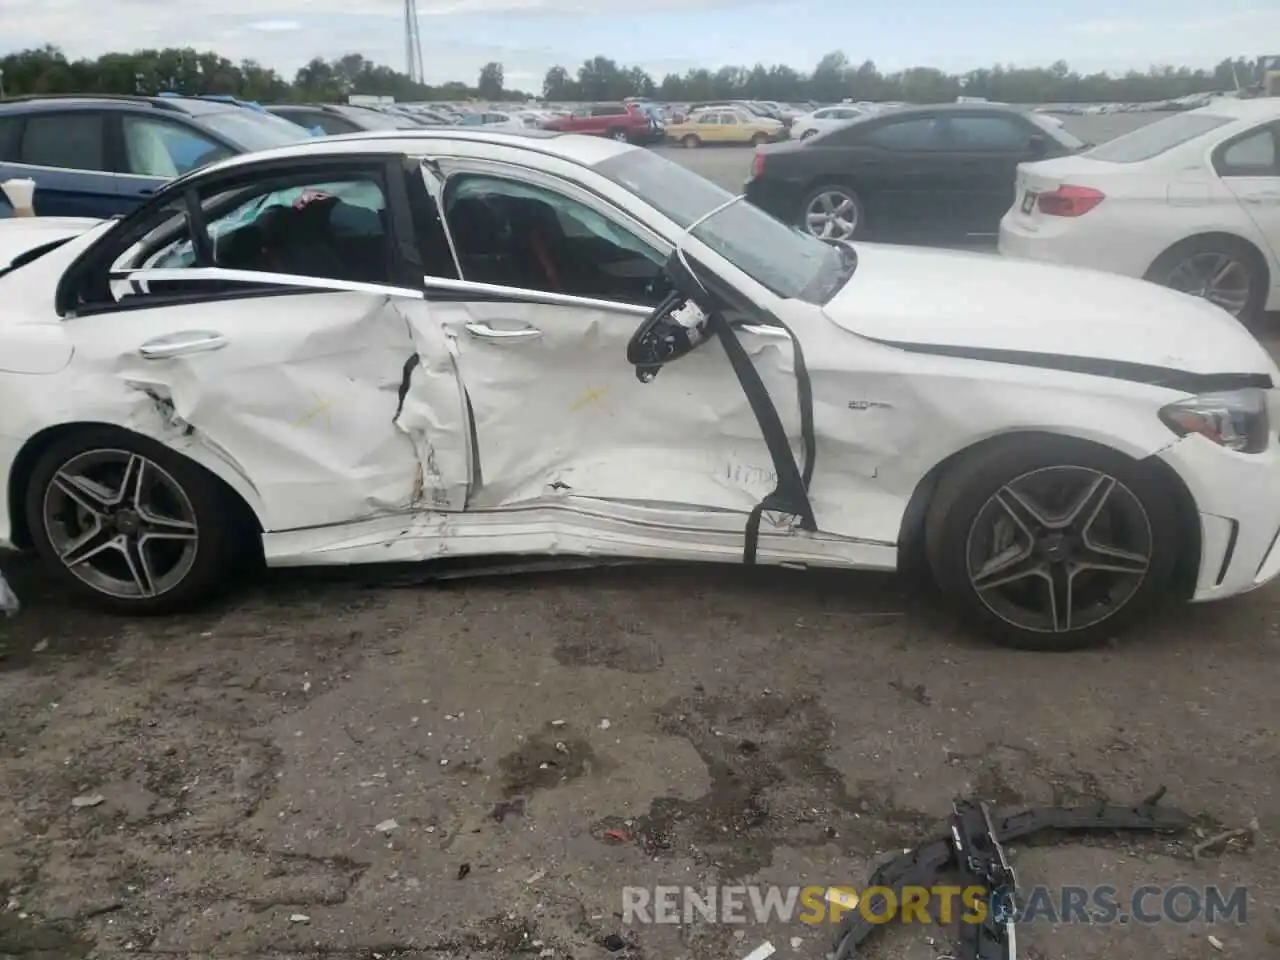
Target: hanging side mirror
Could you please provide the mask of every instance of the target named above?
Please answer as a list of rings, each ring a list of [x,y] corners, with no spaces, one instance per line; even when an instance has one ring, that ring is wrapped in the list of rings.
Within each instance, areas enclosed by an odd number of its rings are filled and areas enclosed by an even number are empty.
[[[694,300],[677,291],[669,294],[637,329],[628,344],[626,352],[627,360],[635,368],[637,379],[644,383],[652,381],[663,366],[685,355],[710,338],[709,323],[710,317]]]

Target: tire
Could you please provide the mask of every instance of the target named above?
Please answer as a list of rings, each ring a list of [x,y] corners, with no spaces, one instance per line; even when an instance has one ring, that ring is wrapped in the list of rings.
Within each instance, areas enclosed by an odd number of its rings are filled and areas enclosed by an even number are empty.
[[[81,599],[110,612],[129,615],[161,615],[193,608],[217,595],[253,559],[245,507],[212,474],[159,443],[118,428],[102,426],[83,429],[54,442],[37,460],[24,496],[25,513],[36,552],[52,577]],[[87,558],[73,570],[63,559],[67,543],[95,527],[89,513],[65,492],[70,486],[82,503],[101,504],[105,499],[57,479],[80,476],[105,484],[97,493],[125,486],[114,478],[124,475],[125,464],[141,464],[141,476],[151,517],[129,511],[132,497],[101,512],[116,511],[115,518],[100,521],[103,538],[150,526],[167,537],[148,539],[143,551],[149,560],[149,577],[132,576],[133,592],[121,590],[129,569],[119,548],[106,549]],[[194,531],[180,529],[173,521],[191,521]],[[148,524],[150,518],[169,518],[166,524]],[[151,583],[150,595],[138,586],[146,579]]]
[[[629,143],[631,138],[625,129],[613,129],[608,132],[607,136],[611,139],[620,142]]]
[[[1239,266],[1228,275],[1232,294],[1240,298],[1240,309],[1234,309],[1208,296],[1246,325],[1255,325],[1263,319],[1270,279],[1265,259],[1251,244],[1230,236],[1215,235],[1190,238],[1171,247],[1157,258],[1145,275],[1145,279],[1194,295],[1204,295],[1188,288],[1195,286],[1202,264],[1212,272],[1214,263],[1225,260]]]
[[[818,135],[819,131],[815,129],[810,129],[805,131],[802,135],[800,139],[802,140],[806,140]]]
[[[690,134],[683,137],[680,142],[687,149],[695,149],[701,146],[700,138],[692,134]]]
[[[1001,646],[1038,651],[1067,651],[1089,648],[1105,642],[1170,595],[1182,538],[1177,496],[1165,478],[1150,467],[1109,449],[1070,438],[1039,434],[996,441],[963,458],[943,476],[926,513],[924,544],[928,565],[942,593],[977,631]],[[1070,569],[1071,534],[1051,530],[1039,539],[1040,552],[1028,551],[1027,530],[996,497],[1020,509],[1008,493],[1011,486],[1027,503],[1048,502],[1045,490],[1058,481],[1072,495],[1052,510],[1061,518],[1063,506],[1090,488],[1107,495],[1089,521],[1090,506],[1080,511],[1087,543],[1109,547],[1092,558],[1130,568],[1124,573],[1084,568],[1064,580],[1073,589],[1070,619],[1053,621],[1048,574],[1022,572],[1037,566],[1056,569],[1060,585]],[[989,572],[985,589],[974,584],[984,564]],[[1029,511],[1044,516],[1052,511],[1047,507]],[[1004,529],[1007,540],[988,535]],[[1145,566],[1134,558],[1145,554]],[[1128,550],[1128,560],[1115,550]]]
[[[750,144],[754,147],[758,147],[767,143],[770,142],[770,138],[767,134],[757,133],[751,139]]]
[[[825,235],[847,240],[858,238],[866,232],[864,208],[860,196],[849,186],[844,184],[828,183],[816,187],[807,194],[801,202],[798,214],[798,224],[804,229],[816,236],[823,237],[822,228],[811,218],[818,215],[814,212],[815,208],[824,213],[832,212],[827,210],[822,200],[824,196],[833,198],[833,207],[845,212],[845,220],[852,223],[852,229],[846,231],[839,228],[833,228],[833,232]]]

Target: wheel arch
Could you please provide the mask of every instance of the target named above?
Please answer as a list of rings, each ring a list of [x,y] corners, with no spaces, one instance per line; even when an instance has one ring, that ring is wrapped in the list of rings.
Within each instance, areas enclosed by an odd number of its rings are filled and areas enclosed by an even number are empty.
[[[1197,233],[1184,237],[1166,247],[1149,264],[1143,274],[1144,278],[1150,280],[1152,271],[1158,263],[1172,252],[1182,247],[1207,241],[1223,241],[1240,245],[1249,250],[1262,270],[1266,288],[1270,287],[1272,280],[1271,262],[1266,252],[1259,247],[1257,243],[1237,233],[1223,230],[1212,230]]]
[[[1153,454],[1136,455],[1134,449],[1125,450],[1118,445],[1067,433],[1038,430],[1018,430],[987,437],[955,451],[928,470],[915,487],[902,516],[898,538],[899,568],[915,574],[927,569],[924,553],[925,519],[941,479],[961,464],[975,457],[980,457],[999,447],[1039,442],[1067,440],[1092,445],[1148,469],[1168,490],[1176,502],[1182,542],[1185,546],[1178,558],[1172,586],[1178,598],[1189,599],[1194,592],[1201,562],[1201,525],[1194,499],[1181,477],[1161,458]]]
[[[46,427],[28,438],[16,455],[9,471],[6,499],[11,528],[10,537],[15,547],[26,550],[33,546],[24,503],[27,488],[40,457],[51,445],[79,432],[94,429],[114,429],[153,443],[161,443],[154,438],[108,421],[78,421]],[[241,512],[240,520],[257,535],[264,530],[259,511],[252,505],[258,501],[250,483],[222,461],[212,456],[193,456],[191,451],[177,449],[167,444],[160,444],[173,453],[194,464],[213,477],[228,496],[228,502],[236,505]]]

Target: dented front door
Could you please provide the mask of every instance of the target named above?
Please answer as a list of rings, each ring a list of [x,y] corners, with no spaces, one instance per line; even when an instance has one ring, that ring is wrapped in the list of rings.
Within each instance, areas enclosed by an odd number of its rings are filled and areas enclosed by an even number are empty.
[[[93,314],[65,321],[86,377],[106,377],[129,403],[133,428],[168,442],[202,444],[257,492],[259,517],[268,532],[345,522],[393,512],[464,509],[470,478],[470,452],[463,401],[448,345],[418,293],[348,283],[321,293],[328,281],[276,276],[275,283],[299,286],[299,293],[190,303]],[[134,279],[229,279],[237,272],[213,270],[136,271]]]
[[[640,383],[625,357],[626,345],[647,309],[602,304],[578,305],[462,298],[430,305],[456,343],[458,365],[474,413],[479,469],[472,507],[489,508],[548,499],[588,498],[746,514],[778,484],[760,428],[719,340],[712,340],[666,368],[650,383]],[[745,331],[742,336],[788,427],[798,424],[790,342]]]

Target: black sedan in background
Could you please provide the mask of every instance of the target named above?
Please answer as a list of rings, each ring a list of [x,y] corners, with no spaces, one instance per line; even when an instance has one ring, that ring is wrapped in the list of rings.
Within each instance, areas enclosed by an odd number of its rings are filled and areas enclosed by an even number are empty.
[[[312,131],[323,131],[323,135],[337,135],[369,130],[420,129],[427,125],[404,116],[388,114],[374,109],[348,104],[278,104],[265,107],[273,114]]]
[[[898,109],[887,113],[869,115],[810,138],[758,148],[745,190],[747,200],[786,222],[799,225],[819,237],[938,244],[990,243],[997,237],[1000,220],[1014,201],[1016,165],[1078,152],[1087,146],[1049,118],[1011,108],[963,103]]]

